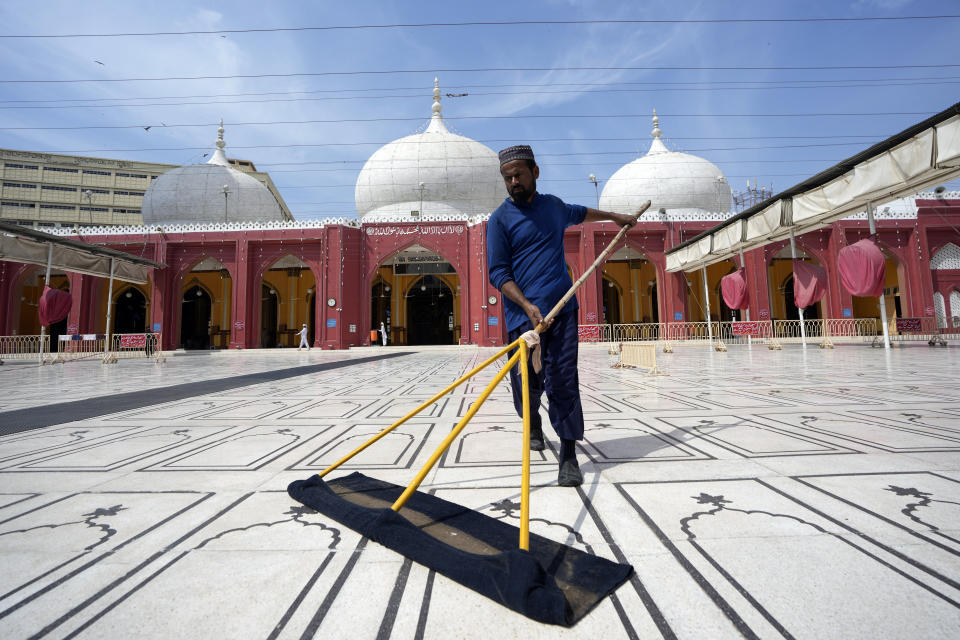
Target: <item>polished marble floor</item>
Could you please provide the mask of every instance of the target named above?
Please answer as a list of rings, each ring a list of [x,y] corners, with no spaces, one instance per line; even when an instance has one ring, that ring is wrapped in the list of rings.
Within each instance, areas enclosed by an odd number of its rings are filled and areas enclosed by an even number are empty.
[[[617,359],[596,345],[582,349],[580,381],[587,429],[579,454],[586,481],[580,489],[556,487],[558,441],[548,427],[549,448],[533,457],[532,529],[537,533],[636,567],[635,576],[572,630],[543,626],[513,613],[298,505],[284,493],[288,483],[320,470],[482,361],[492,350],[371,348],[346,352],[254,351],[169,357],[163,365],[151,361],[79,362],[44,367],[11,363],[0,368],[0,448],[0,638],[490,638],[600,637],[605,638],[960,638],[960,348],[917,345],[886,351],[863,345],[839,345],[835,350],[732,347],[726,354],[691,345],[657,357],[667,377],[610,367]],[[504,383],[432,471],[422,489],[510,522],[519,522],[519,425]],[[494,374],[492,366],[343,467],[405,485]],[[60,412],[50,426],[27,430],[14,422],[33,412]],[[197,391],[170,399],[169,389],[187,382]]]

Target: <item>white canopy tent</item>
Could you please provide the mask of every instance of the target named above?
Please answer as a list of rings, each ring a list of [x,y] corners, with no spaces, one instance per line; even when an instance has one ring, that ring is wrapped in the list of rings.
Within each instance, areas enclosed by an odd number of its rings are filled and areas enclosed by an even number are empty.
[[[139,284],[146,284],[148,268],[162,269],[167,265],[112,249],[50,234],[19,226],[0,222],[0,260],[45,266],[45,286],[49,285],[51,269],[56,268],[65,271],[109,278],[108,300],[112,298],[113,279]],[[111,305],[107,304],[107,348],[110,348],[110,329]],[[46,329],[42,325],[40,359],[43,359],[43,338]]]
[[[942,112],[891,137],[784,191],[669,250],[666,255],[666,270],[670,272],[693,271],[730,258],[747,250],[809,232],[856,213],[866,211],[871,232],[875,232],[873,209],[875,205],[915,193],[927,187],[949,181],[960,176],[960,102]],[[885,342],[889,346],[885,315],[882,311]]]

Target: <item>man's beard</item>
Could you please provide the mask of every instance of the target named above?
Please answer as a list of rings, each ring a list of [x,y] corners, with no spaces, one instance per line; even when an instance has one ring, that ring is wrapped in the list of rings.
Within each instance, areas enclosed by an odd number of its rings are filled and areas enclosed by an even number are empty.
[[[536,183],[534,182],[530,191],[523,185],[515,185],[511,188],[510,195],[514,200],[527,201],[536,190]]]

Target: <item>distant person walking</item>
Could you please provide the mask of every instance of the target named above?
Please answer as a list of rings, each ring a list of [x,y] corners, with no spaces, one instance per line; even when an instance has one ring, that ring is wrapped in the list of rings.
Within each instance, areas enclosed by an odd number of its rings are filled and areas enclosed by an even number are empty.
[[[305,347],[309,352],[310,346],[308,342],[308,329],[307,324],[302,324],[302,329],[296,334],[300,336],[300,344],[298,348],[298,351]]]
[[[385,327],[383,322],[381,322],[380,325],[380,332],[383,346],[387,346],[387,336]]]

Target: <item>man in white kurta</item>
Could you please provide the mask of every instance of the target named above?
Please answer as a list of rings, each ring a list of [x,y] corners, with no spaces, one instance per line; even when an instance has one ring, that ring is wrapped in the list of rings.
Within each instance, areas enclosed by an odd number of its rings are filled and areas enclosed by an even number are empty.
[[[300,336],[300,344],[298,348],[298,351],[305,347],[309,352],[310,348],[308,341],[308,328],[306,324],[303,324],[301,331],[296,334]]]

